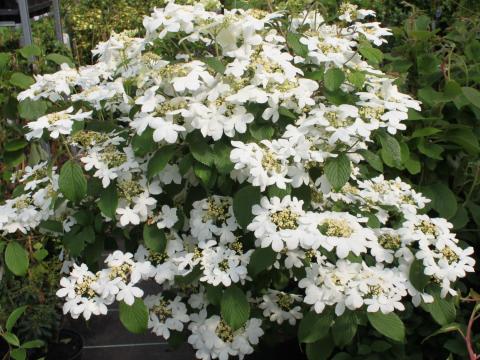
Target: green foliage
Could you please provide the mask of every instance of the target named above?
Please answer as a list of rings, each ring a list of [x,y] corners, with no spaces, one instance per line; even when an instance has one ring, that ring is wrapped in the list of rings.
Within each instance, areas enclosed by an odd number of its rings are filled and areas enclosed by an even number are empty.
[[[127,329],[131,332],[137,334],[143,333],[147,330],[148,318],[148,310],[142,299],[137,298],[133,304],[129,306],[124,302],[119,303],[119,314],[120,320],[125,327]]]
[[[221,314],[224,321],[234,330],[236,330],[243,326],[250,316],[250,305],[245,294],[239,287],[233,285],[224,290],[221,300],[220,307],[221,305]]]

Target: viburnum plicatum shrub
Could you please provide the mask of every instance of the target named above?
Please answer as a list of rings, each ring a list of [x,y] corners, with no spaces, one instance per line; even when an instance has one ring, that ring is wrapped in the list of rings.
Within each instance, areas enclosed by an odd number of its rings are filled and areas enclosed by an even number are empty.
[[[298,328],[298,341],[308,344],[306,353],[315,355],[315,346],[324,346],[326,336],[339,346],[350,343],[359,326],[370,326],[395,341],[402,341],[406,332],[399,316],[408,302],[424,306],[456,295],[456,280],[473,271],[472,248],[463,248],[450,230],[452,225],[444,219],[429,217],[421,212],[428,200],[399,178],[387,179],[372,170],[381,160],[367,148],[375,141],[382,146],[382,157],[398,160],[391,134],[404,130],[409,109],[421,110],[419,102],[398,91],[393,79],[376,68],[382,53],[373,45],[381,45],[390,32],[372,20],[374,13],[346,3],[341,6],[338,19],[326,21],[316,10],[297,15],[255,9],[207,11],[201,3],[192,6],[169,3],[144,19],[145,37],[137,37],[131,32],[116,34],[96,47],[97,64],[76,69],[65,66],[55,74],[41,76],[18,98],[49,101],[52,112],[29,123],[26,138],[47,140],[58,153],[51,162],[29,167],[18,178],[24,189],[0,208],[0,228],[6,233],[29,232],[54,228],[61,236],[70,268],[57,294],[66,300],[63,310],[74,318],[106,314],[111,303],[120,301],[120,318],[127,328],[137,333],[147,328],[166,339],[183,334],[201,359],[223,359],[251,354],[265,332],[280,332],[280,325]],[[85,265],[93,245],[107,234],[116,239],[140,244],[134,253],[115,251],[106,257],[104,269],[94,272]],[[159,294],[146,296],[140,285],[149,278],[159,285]]]

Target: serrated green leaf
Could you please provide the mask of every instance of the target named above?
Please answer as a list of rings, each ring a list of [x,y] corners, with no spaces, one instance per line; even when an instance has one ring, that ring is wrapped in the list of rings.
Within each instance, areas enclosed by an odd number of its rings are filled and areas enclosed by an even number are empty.
[[[425,269],[422,261],[417,259],[415,259],[412,263],[410,268],[409,275],[409,279],[412,284],[418,291],[422,292],[427,284],[428,284],[430,280],[429,276],[425,275],[424,270]]]
[[[19,347],[21,348],[18,348],[11,350],[10,355],[12,359],[17,360],[26,360],[27,354],[27,353],[25,348]]]
[[[331,68],[325,73],[324,78],[324,84],[326,89],[330,91],[334,91],[340,88],[340,87],[345,80],[345,75],[343,71],[341,69],[337,68]]]
[[[163,230],[158,228],[156,224],[149,225],[145,223],[143,230],[143,236],[144,242],[147,248],[155,252],[161,253],[165,250],[167,242],[165,234]]]
[[[21,316],[23,315],[27,308],[27,306],[26,305],[17,308],[11,312],[11,313],[7,319],[5,324],[5,328],[7,332],[11,332],[16,323]]]
[[[224,73],[226,68],[219,58],[213,57],[207,57],[202,60],[205,64],[216,72],[220,74],[222,74]]]
[[[376,154],[368,150],[360,150],[359,152],[372,168],[380,172],[383,172],[383,163],[380,157]]]
[[[441,297],[438,291],[433,294],[434,300],[432,303],[423,303],[422,307],[425,311],[429,312],[433,319],[440,325],[445,325],[451,323],[455,321],[456,315],[456,309],[453,301],[445,298],[441,298]]]
[[[22,344],[22,348],[27,349],[40,348],[44,346],[45,346],[45,342],[41,340],[31,340]]]
[[[87,182],[84,176],[82,167],[73,160],[68,160],[62,167],[60,172],[59,181],[59,187],[60,191],[64,194],[66,198],[73,202],[78,202],[82,200],[85,196],[87,192]]]
[[[265,270],[269,267],[273,265],[277,257],[277,253],[272,250],[270,246],[265,248],[256,248],[250,257],[250,261],[248,265],[248,273],[253,277],[257,275],[261,272]]]
[[[224,174],[228,174],[234,169],[234,165],[230,159],[230,153],[232,149],[231,147],[222,142],[216,142],[214,146],[214,163],[216,168],[219,173]]]
[[[475,88],[469,87],[462,87],[462,93],[469,102],[471,104],[478,108],[480,108],[480,91],[476,90]]]
[[[318,314],[313,311],[307,312],[302,319],[299,324],[297,337],[299,342],[304,343],[313,343],[323,338],[328,335],[330,327],[331,327],[334,317],[333,311],[330,309],[325,309],[322,314]]]
[[[331,336],[327,333],[325,337],[313,343],[307,343],[305,351],[307,356],[307,360],[325,360],[329,359],[329,358],[332,353],[334,349],[334,343],[331,338]]]
[[[9,141],[4,144],[4,150],[8,152],[17,151],[23,149],[27,146],[28,146],[28,142],[26,140],[22,139],[16,139]]]
[[[116,215],[116,210],[118,206],[118,194],[116,186],[113,182],[101,192],[100,198],[98,202],[98,206],[102,213],[106,216],[114,220]]]
[[[378,65],[383,59],[383,54],[380,50],[373,47],[370,43],[366,41],[362,41],[358,46],[358,50],[363,57],[370,63],[374,65]]]
[[[260,203],[261,193],[259,188],[248,185],[240,189],[235,195],[233,201],[233,208],[236,219],[238,223],[244,230],[253,219],[252,209],[253,205]]]
[[[341,189],[348,181],[350,177],[351,171],[351,164],[350,160],[347,155],[342,153],[335,158],[331,157],[327,159],[326,163],[324,168],[325,174],[329,182],[335,190]]]
[[[243,326],[250,316],[250,305],[246,296],[244,292],[236,285],[233,285],[224,290],[221,301],[221,313],[222,317],[227,324],[234,330],[236,330]]]
[[[20,344],[20,342],[17,336],[14,334],[10,332],[6,332],[2,334],[2,337],[10,344],[14,346],[19,346]]]
[[[119,307],[119,314],[120,320],[127,330],[133,333],[138,334],[144,333],[147,329],[149,312],[147,307],[144,303],[142,299],[136,298],[134,303],[130,306],[124,302],[120,302]]]
[[[188,142],[191,153],[196,160],[205,165],[209,166],[213,165],[215,156],[211,148],[207,142],[207,140],[203,137],[199,131],[195,131],[188,134],[186,140]]]
[[[26,89],[28,88],[35,83],[35,81],[32,77],[19,72],[16,72],[11,75],[10,80],[10,84],[17,87],[21,89]]]
[[[300,42],[300,35],[296,33],[291,32],[287,32],[287,45],[292,49],[295,54],[300,56],[306,58],[308,54],[308,47],[304,44]]]
[[[72,60],[68,57],[60,54],[53,53],[46,56],[45,59],[53,62],[59,65],[66,64],[70,67],[72,68],[75,66]]]
[[[15,241],[10,241],[7,246],[4,255],[5,263],[10,271],[14,274],[18,276],[24,276],[27,272],[29,264],[29,259],[28,254],[24,248],[21,244]]]
[[[384,314],[381,312],[376,312],[374,313],[368,312],[367,317],[370,323],[378,332],[387,337],[391,339],[399,342],[403,342],[405,337],[405,327],[401,319],[394,313]]]
[[[166,145],[159,149],[148,162],[147,173],[147,178],[151,179],[163,170],[168,163],[173,157],[175,153],[176,149],[176,145],[172,144],[173,145]]]
[[[400,143],[399,145],[398,141],[394,137],[384,132],[378,132],[378,138],[380,142],[382,147],[381,152],[381,156],[385,164],[391,167],[397,167],[401,166],[402,160]]]
[[[35,56],[40,56],[41,54],[41,49],[39,46],[32,44],[31,45],[27,45],[18,50],[18,51],[21,55],[23,57],[26,59],[28,59]]]
[[[342,347],[346,345],[350,344],[355,335],[357,331],[358,324],[357,323],[357,318],[354,312],[346,310],[341,316],[336,318],[334,323],[332,327],[332,334],[335,345]]]

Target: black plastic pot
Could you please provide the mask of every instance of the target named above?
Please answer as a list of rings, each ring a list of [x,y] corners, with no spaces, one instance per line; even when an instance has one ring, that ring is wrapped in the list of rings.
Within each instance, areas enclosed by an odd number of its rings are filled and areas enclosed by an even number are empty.
[[[0,338],[0,359],[2,359],[4,358],[6,353],[9,351],[9,347],[6,341],[2,338]]]
[[[62,329],[59,334],[58,341],[54,343],[50,343],[48,346],[48,351],[46,356],[46,360],[81,360],[82,356],[83,344],[83,339],[80,334],[72,330],[66,329]]]

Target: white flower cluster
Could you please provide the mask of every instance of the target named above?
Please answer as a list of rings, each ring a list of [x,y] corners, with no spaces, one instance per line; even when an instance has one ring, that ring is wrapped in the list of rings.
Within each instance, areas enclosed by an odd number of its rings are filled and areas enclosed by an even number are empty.
[[[64,312],[76,317],[105,314],[114,300],[132,304],[144,295],[138,282],[152,278],[161,288],[161,293],[144,298],[149,311],[148,328],[166,339],[174,332],[189,333],[188,341],[202,360],[248,356],[264,332],[266,322],[294,325],[311,309],[318,313],[334,308],[337,316],[348,310],[389,313],[404,310],[407,300],[416,305],[433,300],[432,292],[438,288],[443,297],[456,294],[455,281],[473,270],[472,248],[465,248],[450,231],[449,222],[419,213],[429,201],[400,179],[368,178],[357,164],[365,159],[361,155],[379,132],[385,136],[404,130],[409,108],[419,110],[419,102],[398,91],[393,79],[367,63],[358,50],[360,46],[382,45],[390,31],[364,19],[375,14],[348,4],[342,5],[338,22],[331,23],[312,10],[292,19],[288,30],[281,26],[285,14],[254,9],[217,12],[204,10],[205,1],[186,6],[170,2],[144,19],[145,37],[129,32],[113,35],[94,50],[98,63],[74,70],[64,66],[58,73],[36,77],[36,83],[19,95],[19,99],[49,100],[55,111],[28,124],[27,138],[61,142],[91,182],[99,182],[101,199],[86,197],[79,203],[68,202],[59,190],[58,168],[41,163],[21,177],[26,192],[0,206],[0,232],[31,231],[46,219],[61,221],[67,234],[76,221],[72,214],[80,209],[95,210],[107,229],[115,229],[115,236],[141,243],[135,254],[116,251],[106,259],[106,268],[94,274],[84,265],[76,266],[62,281],[58,296],[65,298]],[[220,316],[211,294],[234,286],[242,290],[257,315],[235,329]],[[339,190],[326,175],[329,162],[346,158],[351,179]],[[426,288],[417,288],[411,283],[410,269],[419,262],[428,281]],[[108,198],[113,211],[105,211]],[[258,271],[265,275],[257,282]]]

